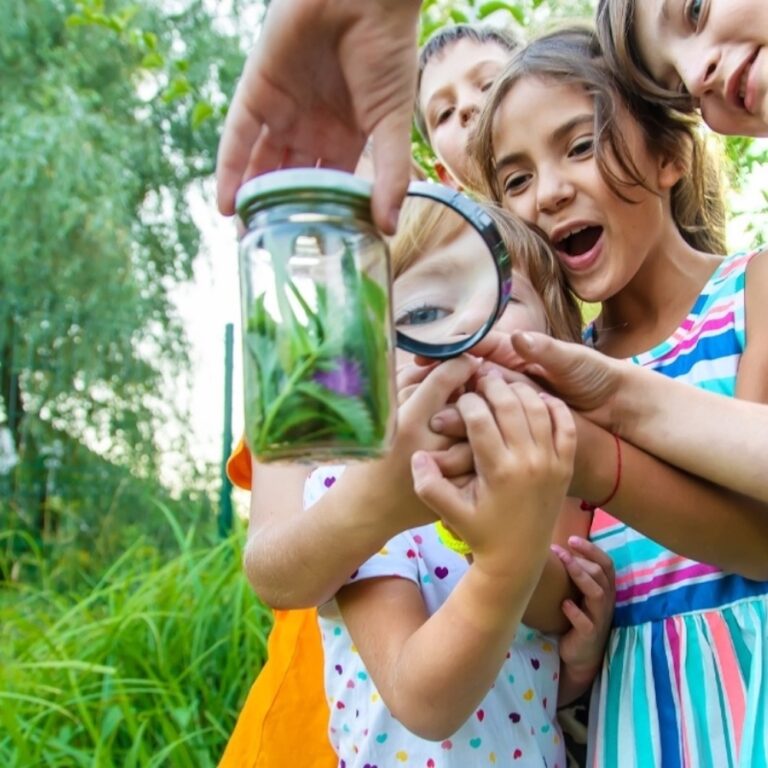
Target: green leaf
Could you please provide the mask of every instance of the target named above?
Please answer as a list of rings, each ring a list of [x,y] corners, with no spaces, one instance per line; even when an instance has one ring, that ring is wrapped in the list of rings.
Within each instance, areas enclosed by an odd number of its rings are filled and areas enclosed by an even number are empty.
[[[499,0],[489,0],[489,2],[482,3],[478,9],[477,15],[480,20],[485,19],[492,14],[501,11],[505,11],[511,14],[520,25],[525,25],[525,15],[522,9],[517,5]]]
[[[214,108],[209,102],[198,101],[192,110],[191,121],[192,128],[197,129],[207,120],[211,118],[214,114]]]
[[[460,24],[465,24],[469,23],[470,19],[468,15],[457,9],[451,9],[449,13],[450,17],[455,23]]]
[[[189,80],[184,76],[178,76],[173,78],[163,93],[162,101],[167,104],[184,97],[190,93],[192,89]]]
[[[143,56],[140,63],[140,66],[145,69],[161,69],[164,65],[165,61],[162,55],[156,52],[150,52]]]
[[[333,392],[315,382],[307,381],[298,385],[297,390],[315,400],[340,417],[350,428],[359,442],[364,445],[370,443],[373,437],[374,431],[370,412],[360,398],[342,395]]]

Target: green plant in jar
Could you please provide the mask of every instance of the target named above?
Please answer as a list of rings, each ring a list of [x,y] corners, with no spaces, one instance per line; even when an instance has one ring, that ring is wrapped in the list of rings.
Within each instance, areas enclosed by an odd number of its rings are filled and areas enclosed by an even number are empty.
[[[359,200],[353,196],[349,209],[338,203],[344,199],[337,189],[313,188],[310,200],[290,185],[290,175],[323,181],[338,175],[328,171],[305,170],[272,173],[294,194],[271,199],[268,214],[257,220],[241,244],[246,433],[251,451],[259,460],[296,459],[316,460],[379,456],[386,450],[393,424],[392,339],[389,299],[389,271],[385,244],[365,218],[360,222]]]

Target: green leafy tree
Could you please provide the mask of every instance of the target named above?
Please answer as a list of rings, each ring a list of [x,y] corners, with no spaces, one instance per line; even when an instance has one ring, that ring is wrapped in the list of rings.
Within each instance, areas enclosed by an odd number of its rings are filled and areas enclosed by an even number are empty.
[[[198,0],[165,5],[145,0],[103,2],[99,0],[7,0],[0,29],[0,168],[0,391],[9,426],[26,468],[41,468],[44,447],[61,435],[144,477],[156,473],[158,420],[169,415],[159,404],[170,400],[163,384],[187,365],[187,343],[171,298],[172,287],[190,278],[200,236],[188,209],[188,192],[199,180],[212,174],[220,123],[244,59],[241,42],[235,31],[227,31],[208,3]],[[43,504],[46,491],[39,476],[35,492]]]

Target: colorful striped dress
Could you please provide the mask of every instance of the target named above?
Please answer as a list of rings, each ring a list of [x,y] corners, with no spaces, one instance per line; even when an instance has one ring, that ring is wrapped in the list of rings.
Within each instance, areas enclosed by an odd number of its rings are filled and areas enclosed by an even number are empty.
[[[613,558],[616,570],[616,611],[602,671],[594,687],[590,721],[590,765],[611,768],[768,768],[768,582],[757,582],[681,557],[598,509],[590,537]],[[632,358],[632,362],[726,396],[734,396],[739,360],[745,346],[744,272],[753,254],[737,254],[722,261],[685,320],[669,339],[647,352]]]

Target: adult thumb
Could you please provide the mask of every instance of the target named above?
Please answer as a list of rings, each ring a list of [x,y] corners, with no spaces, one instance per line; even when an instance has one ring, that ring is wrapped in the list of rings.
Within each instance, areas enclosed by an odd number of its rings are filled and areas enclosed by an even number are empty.
[[[554,375],[564,372],[571,368],[578,362],[580,349],[579,345],[558,341],[543,333],[528,331],[522,332],[518,331],[511,335],[511,345],[519,357],[525,362],[527,366],[534,365],[536,369]]]

